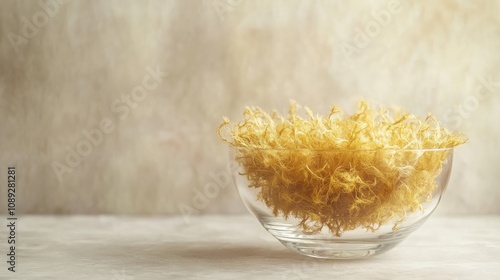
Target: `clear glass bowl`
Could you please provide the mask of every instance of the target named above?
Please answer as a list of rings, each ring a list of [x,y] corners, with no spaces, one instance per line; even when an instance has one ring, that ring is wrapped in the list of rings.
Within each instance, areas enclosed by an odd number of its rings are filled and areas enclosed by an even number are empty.
[[[334,259],[348,259],[368,257],[385,252],[393,248],[424,223],[436,208],[447,185],[452,167],[453,149],[393,150],[337,150],[331,151],[230,148],[230,158],[235,165],[233,179],[240,195],[248,210],[255,215],[265,229],[287,247],[303,255],[319,258]]]

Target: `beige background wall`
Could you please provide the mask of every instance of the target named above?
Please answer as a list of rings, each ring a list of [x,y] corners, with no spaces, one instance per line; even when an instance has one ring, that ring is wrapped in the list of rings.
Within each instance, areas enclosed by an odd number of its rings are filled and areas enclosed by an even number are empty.
[[[8,163],[16,164],[18,172],[18,212],[23,213],[66,213],[174,214],[183,210],[195,213],[246,213],[233,187],[226,180],[227,149],[216,137],[215,130],[224,114],[236,121],[246,104],[285,110],[291,98],[319,112],[326,112],[331,104],[338,104],[352,112],[357,100],[362,98],[387,105],[400,105],[418,114],[434,113],[449,127],[463,131],[471,141],[457,150],[451,182],[438,213],[443,214],[500,213],[500,95],[500,1],[349,1],[221,0],[199,1],[96,1],[43,2],[2,0],[0,4],[0,173],[0,194],[6,194],[5,171]],[[218,193],[203,201],[199,196],[206,186],[216,186]],[[78,148],[87,156],[76,158],[70,154]],[[86,146],[86,131],[93,135],[93,144]],[[5,213],[7,199],[1,198],[0,212]]]

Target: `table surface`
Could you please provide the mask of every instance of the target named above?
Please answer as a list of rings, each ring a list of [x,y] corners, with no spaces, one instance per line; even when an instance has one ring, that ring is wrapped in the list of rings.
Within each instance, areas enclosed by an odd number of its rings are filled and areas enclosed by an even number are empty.
[[[17,221],[16,235],[17,253],[16,273],[7,271],[6,256],[6,226],[2,226],[0,273],[0,279],[221,279],[448,279],[500,279],[500,216],[446,217],[431,217],[429,221],[394,249],[384,254],[365,259],[344,261],[315,259],[301,256],[289,250],[267,233],[252,216],[201,216],[185,219],[179,216],[165,217],[64,216],[20,216]]]

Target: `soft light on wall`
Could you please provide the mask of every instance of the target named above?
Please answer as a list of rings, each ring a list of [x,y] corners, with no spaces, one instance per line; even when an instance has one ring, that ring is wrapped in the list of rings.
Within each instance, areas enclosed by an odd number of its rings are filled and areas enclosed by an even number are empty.
[[[499,165],[500,129],[498,124],[500,103],[500,3],[495,1],[418,1],[402,0],[360,1],[249,1],[245,0],[175,1],[61,1],[53,0],[34,5],[32,1],[3,1],[0,19],[0,76],[1,164],[15,163],[19,172],[19,213],[116,213],[120,214],[245,213],[226,170],[228,159],[226,147],[216,138],[215,130],[225,114],[236,121],[247,104],[285,111],[291,98],[321,113],[327,112],[331,104],[337,104],[351,112],[360,98],[388,105],[398,105],[420,115],[432,112],[451,128],[461,130],[470,137],[469,143],[457,150],[454,169],[447,193],[438,211],[442,214],[500,213]],[[0,200],[0,210],[5,211],[5,200]],[[5,193],[5,185],[1,183],[0,192]]]

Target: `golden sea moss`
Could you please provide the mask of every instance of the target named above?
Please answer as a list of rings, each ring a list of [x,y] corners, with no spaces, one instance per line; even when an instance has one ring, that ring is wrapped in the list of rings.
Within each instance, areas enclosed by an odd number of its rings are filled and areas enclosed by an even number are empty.
[[[243,121],[229,128],[230,140],[220,135],[230,122],[225,118],[218,130],[219,137],[236,149],[236,160],[242,167],[251,187],[258,189],[258,198],[273,210],[274,215],[301,219],[300,225],[305,233],[316,233],[326,226],[338,237],[343,232],[361,227],[372,230],[391,220],[403,221],[406,215],[419,209],[421,204],[429,200],[436,187],[435,179],[441,173],[442,165],[451,151],[446,149],[465,143],[463,136],[452,133],[440,126],[433,116],[429,115],[423,121],[413,115],[386,109],[373,110],[366,102],[361,102],[357,113],[347,116],[338,107],[332,107],[330,114],[325,117],[313,114],[309,109],[305,108],[308,118],[303,118],[296,114],[296,105],[292,102],[287,119],[274,112],[271,116],[259,108],[245,108]],[[422,149],[438,149],[429,152]]]

